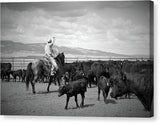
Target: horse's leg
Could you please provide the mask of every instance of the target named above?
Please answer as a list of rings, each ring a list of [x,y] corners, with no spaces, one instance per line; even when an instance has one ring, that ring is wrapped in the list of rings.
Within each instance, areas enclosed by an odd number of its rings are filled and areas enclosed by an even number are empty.
[[[32,90],[33,94],[35,94],[35,85],[31,80]]]
[[[53,77],[54,76],[50,76],[48,85],[47,90],[48,93],[49,91],[49,90]]]
[[[98,85],[98,101],[100,101],[100,89]]]
[[[37,81],[38,77],[39,76],[35,75],[33,81],[31,81],[32,88],[32,92],[35,94],[36,93],[35,90],[35,84]]]
[[[54,75],[53,81],[56,86],[57,84],[56,83],[57,79],[56,75]]]
[[[60,77],[57,78],[58,84],[59,87],[60,85]]]

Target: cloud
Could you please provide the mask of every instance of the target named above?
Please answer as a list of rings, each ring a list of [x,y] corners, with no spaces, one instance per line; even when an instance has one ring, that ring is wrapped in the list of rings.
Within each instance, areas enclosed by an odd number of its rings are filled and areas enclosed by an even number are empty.
[[[28,43],[37,42],[47,42],[48,38],[54,35],[57,39],[56,44],[62,46],[77,47],[81,47],[89,49],[94,49],[124,54],[143,54],[149,53],[149,21],[145,19],[148,12],[144,13],[146,9],[142,3],[134,2],[73,2],[55,2],[53,3],[36,3],[2,4],[2,39],[7,40],[12,40],[18,42]],[[140,18],[132,18],[131,14],[135,16]],[[142,12],[140,8],[145,8]],[[139,12],[137,13],[137,7]]]
[[[130,20],[125,20],[121,18],[117,18],[119,19],[114,19],[113,21],[113,25],[111,30],[112,32],[115,36],[116,38],[117,36],[117,39],[124,41],[130,42],[134,41],[138,41],[136,42],[147,40],[144,38],[149,37],[149,27],[147,27],[139,25],[132,23],[132,21]]]

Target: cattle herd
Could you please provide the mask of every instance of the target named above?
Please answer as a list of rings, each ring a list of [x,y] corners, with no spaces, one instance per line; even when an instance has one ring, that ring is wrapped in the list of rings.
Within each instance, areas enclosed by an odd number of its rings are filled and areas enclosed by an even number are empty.
[[[25,82],[26,74],[26,70],[25,69],[11,70],[12,66],[12,64],[10,63],[1,63],[1,80],[3,81],[7,80],[9,82],[11,80],[11,76],[14,82],[19,81],[20,83],[20,81]],[[18,77],[18,80],[17,79]]]
[[[70,97],[74,96],[75,98],[76,106],[79,107],[79,105],[77,99],[77,95],[80,94],[82,99],[80,106],[82,107],[84,106],[85,92],[87,92],[87,88],[93,87],[93,86],[98,88],[98,100],[100,100],[100,92],[101,90],[105,101],[109,95],[113,98],[117,99],[117,98],[122,96],[123,95],[135,94],[142,104],[147,111],[151,111],[153,107],[153,62],[152,60],[144,61],[128,61],[130,60],[116,61],[110,60],[108,61],[88,61],[78,62],[78,61],[71,63],[65,63],[65,64],[63,68],[63,73],[61,76],[61,82],[59,88],[59,97],[65,94],[66,94],[67,97],[66,102],[65,109],[67,109]],[[20,81],[25,82],[26,76],[26,70],[22,69],[12,71],[11,68],[12,67],[11,63],[1,63],[1,80],[4,81],[10,81],[12,76],[13,81]],[[41,77],[41,81],[40,79],[39,82],[48,82],[49,78],[50,77]],[[55,77],[53,81],[56,85],[56,78]],[[109,94],[109,90],[111,90],[111,93]]]

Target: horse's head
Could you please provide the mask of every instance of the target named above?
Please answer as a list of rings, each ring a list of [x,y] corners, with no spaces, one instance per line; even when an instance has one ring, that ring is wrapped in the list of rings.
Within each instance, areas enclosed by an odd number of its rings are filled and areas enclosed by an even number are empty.
[[[63,67],[65,62],[65,57],[63,51],[61,54],[60,52],[56,58],[58,60],[62,63]]]

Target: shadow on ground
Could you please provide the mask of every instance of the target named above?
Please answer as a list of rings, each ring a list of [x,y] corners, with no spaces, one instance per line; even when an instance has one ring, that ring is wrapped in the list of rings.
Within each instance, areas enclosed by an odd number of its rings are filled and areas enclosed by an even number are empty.
[[[69,108],[66,110],[73,109],[81,109],[94,106],[94,104],[86,104],[82,107],[77,107]]]
[[[130,98],[120,97],[117,98],[119,99],[137,99],[137,97],[135,96],[131,96]]]
[[[117,104],[117,102],[115,100],[111,99],[107,99],[106,101],[105,99],[105,104],[109,104],[109,103],[113,104]]]
[[[55,91],[48,91],[50,92],[45,91],[41,91],[35,93],[37,94],[44,94],[55,93],[59,91],[57,90],[53,90]]]

